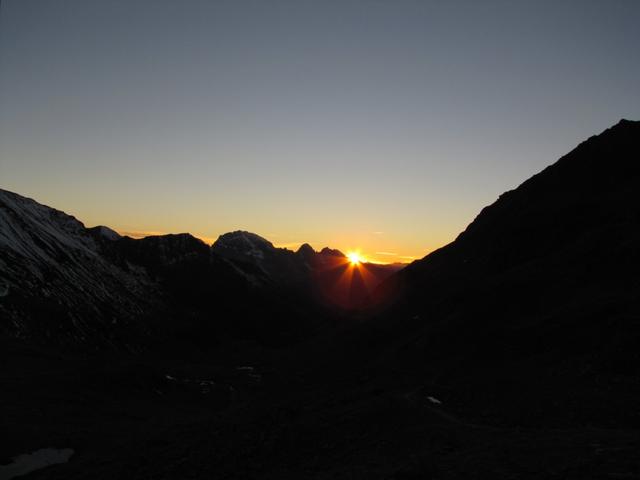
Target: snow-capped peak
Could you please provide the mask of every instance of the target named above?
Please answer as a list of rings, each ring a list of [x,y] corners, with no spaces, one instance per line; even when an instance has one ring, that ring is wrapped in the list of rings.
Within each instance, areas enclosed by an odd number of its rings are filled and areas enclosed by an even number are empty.
[[[236,254],[245,255],[260,258],[264,257],[264,253],[275,249],[272,243],[257,234],[245,231],[235,231],[221,235],[212,246],[213,250],[219,252],[232,252]]]

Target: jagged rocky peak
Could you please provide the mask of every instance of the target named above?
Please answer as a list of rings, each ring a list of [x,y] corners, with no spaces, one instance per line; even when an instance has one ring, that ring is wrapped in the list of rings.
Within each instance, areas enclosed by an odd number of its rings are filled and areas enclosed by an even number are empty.
[[[220,235],[214,245],[229,246],[244,245],[273,247],[272,243],[257,234],[246,231],[239,230],[230,232]]]
[[[308,243],[303,243],[298,249],[295,254],[297,257],[301,259],[303,263],[309,266],[314,263],[318,254]]]
[[[339,257],[343,257],[345,256],[340,250],[336,249],[332,249],[328,247],[324,247],[319,253],[322,255],[334,256]]]
[[[312,246],[307,243],[304,243],[298,248],[297,253],[316,253]]]
[[[144,238],[142,243],[146,245],[151,245],[151,248],[155,248],[159,250],[163,250],[172,255],[189,254],[193,254],[208,255],[210,251],[210,247],[202,240],[188,233],[181,233],[177,234],[169,234]]]
[[[177,234],[169,234],[148,236],[140,239],[138,239],[144,243],[153,244],[164,244],[188,246],[206,246],[205,242],[189,233],[179,233]]]
[[[150,236],[139,239],[134,239],[127,237],[122,238],[118,244],[122,252],[136,263],[149,267],[166,266],[198,258],[203,259],[207,258],[210,254],[209,246],[201,240],[188,233],[181,233],[179,234],[171,234]]]
[[[311,258],[316,255],[316,253],[314,249],[307,243],[305,243],[300,246],[296,252],[297,255],[301,256],[306,259]]]
[[[264,238],[256,234],[245,231],[235,231],[221,235],[212,246],[213,251],[222,254],[231,254],[245,256],[261,257],[265,252],[275,250],[273,244]]]

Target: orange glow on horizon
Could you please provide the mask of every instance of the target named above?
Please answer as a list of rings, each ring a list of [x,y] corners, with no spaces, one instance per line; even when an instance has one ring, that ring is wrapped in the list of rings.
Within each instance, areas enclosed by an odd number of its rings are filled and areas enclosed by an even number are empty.
[[[348,250],[345,255],[349,264],[355,267],[370,263],[380,265],[390,265],[394,263],[403,264],[407,265],[415,260],[424,256],[427,252],[423,253],[419,256],[400,255],[395,253],[375,251],[371,256],[363,254],[359,248],[355,250]],[[120,235],[138,239],[153,236],[166,235],[172,232],[153,230],[138,230],[118,228],[116,230]],[[274,247],[296,251],[304,242],[299,242],[281,243],[274,242]],[[218,237],[211,237],[195,233],[193,236],[201,240],[207,244],[212,246]],[[319,242],[314,242],[315,247]],[[321,244],[323,247],[328,245]]]

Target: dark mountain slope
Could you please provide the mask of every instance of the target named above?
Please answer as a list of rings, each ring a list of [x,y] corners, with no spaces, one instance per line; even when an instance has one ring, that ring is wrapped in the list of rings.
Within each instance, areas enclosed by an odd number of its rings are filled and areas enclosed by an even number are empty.
[[[402,364],[442,384],[464,389],[467,398],[485,397],[497,405],[496,395],[514,394],[523,409],[533,397],[564,405],[564,414],[577,415],[578,391],[589,392],[593,401],[583,402],[583,421],[591,413],[601,418],[632,413],[610,408],[639,389],[640,359],[638,347],[640,340],[640,224],[640,122],[623,121],[599,135],[592,137],[554,164],[486,207],[455,241],[409,266],[393,278],[393,285],[400,298],[383,323],[384,338],[395,337],[394,346],[389,349],[396,365]],[[610,398],[603,393],[617,390]]]
[[[119,349],[140,348],[172,339],[208,347],[227,337],[259,340],[268,343],[290,341],[301,336],[310,323],[302,321],[301,308],[310,306],[287,296],[290,292],[276,291],[265,272],[248,272],[212,251],[205,243],[188,234],[158,236],[136,239],[121,236],[106,227],[87,228],[73,217],[16,194],[0,190],[0,335],[32,342],[55,344],[67,344],[90,349],[107,347]]]
[[[105,258],[100,243],[83,224],[71,216],[10,192],[0,190],[0,323],[1,332],[12,336],[48,339],[57,343],[90,341],[97,343],[130,343],[147,328],[142,319],[147,318],[158,305],[153,299],[156,295],[155,287],[144,271],[132,269],[126,272]]]
[[[596,236],[614,247],[631,253],[632,242],[628,235],[638,234],[640,204],[636,196],[640,171],[640,122],[621,121],[618,125],[588,140],[554,164],[525,182],[515,190],[505,193],[492,205],[483,209],[479,215],[453,243],[413,264],[406,271],[408,276],[422,279],[434,274],[435,270],[446,258],[447,268],[468,273],[477,272],[484,275],[500,273],[519,265],[549,256],[559,256],[568,250],[579,256],[597,247]]]

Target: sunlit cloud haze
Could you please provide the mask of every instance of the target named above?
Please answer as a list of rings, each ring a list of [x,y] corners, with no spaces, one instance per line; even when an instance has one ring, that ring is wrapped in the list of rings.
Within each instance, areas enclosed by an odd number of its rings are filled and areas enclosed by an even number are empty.
[[[486,1],[400,1],[3,0],[0,13],[0,186],[71,213],[90,226],[103,223],[121,232],[187,232],[212,241],[224,232],[241,229],[255,232],[282,246],[310,242],[316,248],[358,249],[368,258],[384,261],[410,261],[452,240],[488,204],[586,139],[624,118],[640,119],[640,1]]]

